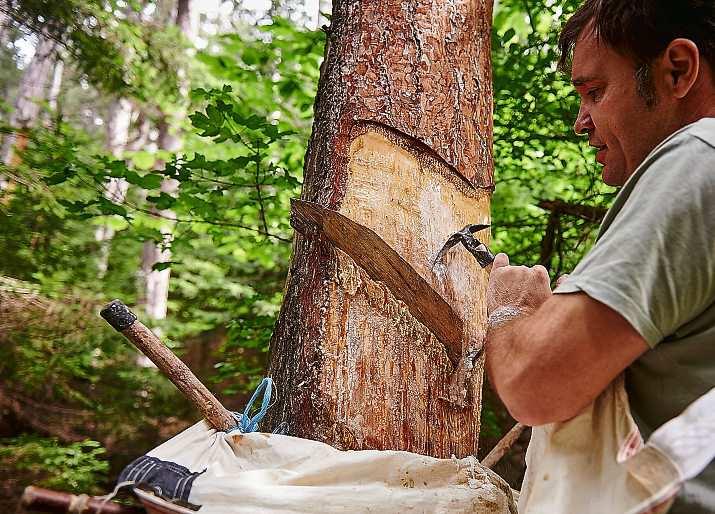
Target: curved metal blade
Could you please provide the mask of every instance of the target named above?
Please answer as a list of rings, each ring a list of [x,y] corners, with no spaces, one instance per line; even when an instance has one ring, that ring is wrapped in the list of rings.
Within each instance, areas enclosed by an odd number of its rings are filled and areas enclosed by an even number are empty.
[[[438,262],[442,261],[445,255],[458,243],[462,243],[478,261],[481,267],[485,267],[493,261],[494,257],[485,245],[484,245],[476,238],[472,234],[490,227],[488,224],[471,224],[465,226],[463,229],[451,235],[436,256],[432,263],[433,270]],[[482,248],[479,248],[480,244]]]

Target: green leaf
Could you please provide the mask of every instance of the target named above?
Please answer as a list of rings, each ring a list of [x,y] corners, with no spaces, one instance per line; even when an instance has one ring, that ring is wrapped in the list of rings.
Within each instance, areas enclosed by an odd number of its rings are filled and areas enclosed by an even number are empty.
[[[156,161],[156,157],[154,154],[147,151],[140,151],[132,154],[131,158],[133,164],[137,169],[142,170],[150,170],[154,166]]]
[[[53,174],[45,179],[45,183],[50,186],[59,184],[66,181],[68,178],[68,174],[64,171]]]
[[[172,264],[177,264],[177,262],[173,261],[168,261],[164,262],[158,262],[154,264],[153,263],[152,270],[155,271],[161,271],[170,268]]]
[[[162,210],[172,209],[178,199],[166,193],[162,192],[157,196],[147,196],[147,200],[155,205],[157,209]]]
[[[105,198],[100,198],[97,204],[99,209],[102,214],[109,215],[118,215],[123,217],[127,217],[127,210],[123,206],[116,204]]]
[[[146,189],[156,189],[160,188],[163,178],[160,174],[149,174],[142,177],[139,185]]]

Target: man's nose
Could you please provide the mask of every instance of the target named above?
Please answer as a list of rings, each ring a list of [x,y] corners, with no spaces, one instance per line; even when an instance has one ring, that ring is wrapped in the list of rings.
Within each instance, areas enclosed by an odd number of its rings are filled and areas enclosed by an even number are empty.
[[[595,129],[591,116],[587,109],[586,110],[582,104],[579,109],[578,115],[574,124],[574,130],[577,135],[587,134],[591,132]]]

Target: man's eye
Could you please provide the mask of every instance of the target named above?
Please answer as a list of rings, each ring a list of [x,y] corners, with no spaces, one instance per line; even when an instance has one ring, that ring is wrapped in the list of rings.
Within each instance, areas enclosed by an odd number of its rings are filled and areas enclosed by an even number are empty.
[[[599,88],[595,88],[587,91],[587,95],[591,98],[591,100],[595,102],[596,101],[600,98],[600,90]]]

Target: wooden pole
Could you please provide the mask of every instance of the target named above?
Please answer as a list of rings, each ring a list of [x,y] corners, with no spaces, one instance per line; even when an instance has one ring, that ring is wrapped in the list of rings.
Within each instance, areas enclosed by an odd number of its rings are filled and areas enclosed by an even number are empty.
[[[486,467],[491,468],[498,463],[505,454],[510,450],[513,445],[519,438],[527,426],[517,422],[510,430],[494,447],[482,461],[481,464]]]
[[[20,506],[27,511],[53,513],[76,513],[91,514],[95,513],[110,514],[138,514],[145,513],[144,509],[138,507],[123,505],[99,498],[86,495],[77,495],[28,485],[25,489],[21,498]]]
[[[120,300],[114,300],[105,306],[99,314],[114,328],[121,333],[151,360],[172,382],[187,399],[199,410],[212,427],[218,430],[226,431],[236,426],[236,419],[198,379],[184,363],[168,348],[144,325],[137,318]]]

